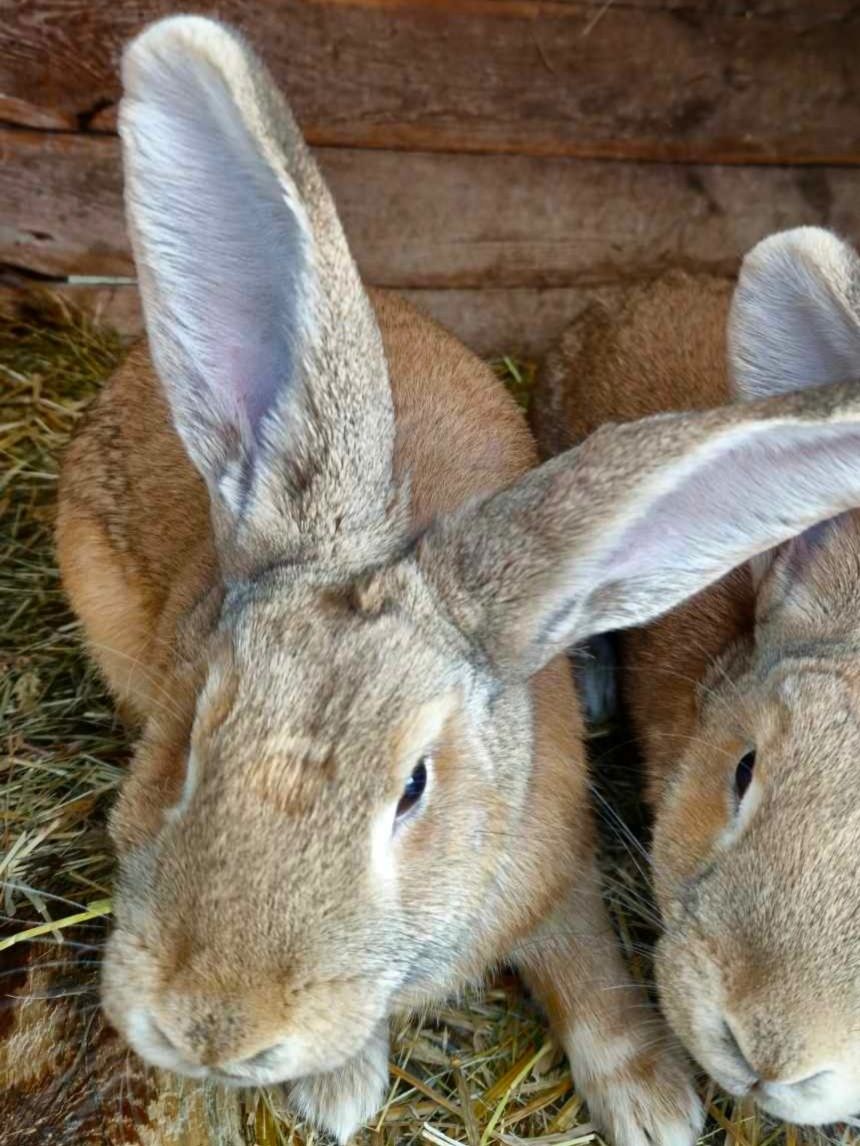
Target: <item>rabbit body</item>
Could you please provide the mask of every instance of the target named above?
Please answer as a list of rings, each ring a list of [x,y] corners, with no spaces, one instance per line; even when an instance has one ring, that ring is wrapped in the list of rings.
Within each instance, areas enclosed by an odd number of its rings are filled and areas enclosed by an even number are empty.
[[[566,661],[558,655],[530,680],[507,690],[502,718],[489,717],[487,689],[469,682],[470,644],[416,587],[408,569],[374,577],[439,516],[512,483],[537,461],[522,413],[486,365],[393,293],[362,291],[315,169],[282,102],[253,56],[231,33],[212,22],[180,18],[155,29],[139,71],[173,51],[200,83],[187,97],[204,103],[229,72],[258,147],[267,130],[254,117],[272,115],[307,201],[316,198],[316,259],[346,299],[342,356],[379,374],[355,424],[358,459],[340,459],[329,488],[311,463],[296,484],[323,486],[291,518],[302,518],[303,547],[272,544],[266,508],[257,510],[253,544],[224,536],[207,466],[193,463],[146,345],[138,345],[102,392],[67,454],[62,471],[57,542],[64,584],[123,716],[143,730],[111,825],[120,860],[114,936],[104,966],[104,1000],[108,1015],[144,1057],[170,1069],[238,1084],[291,1080],[291,1101],[298,1110],[344,1140],[381,1103],[387,1083],[388,1016],[476,983],[503,959],[513,959],[544,1002],[597,1117],[619,1142],[689,1141],[701,1116],[681,1057],[649,1049],[654,1035],[618,952],[597,885],[579,713]],[[369,828],[377,804],[390,809],[415,762],[432,753],[432,783],[445,791],[434,812],[403,831],[408,862],[399,874],[391,868],[391,810]],[[329,425],[352,417],[345,405],[319,417],[311,449],[334,454]],[[353,504],[319,508],[328,496],[337,503],[353,462],[365,488]],[[160,373],[182,375],[179,350]],[[129,209],[133,233],[154,225]],[[150,268],[138,251],[145,303]],[[311,400],[338,405],[340,397],[314,393]],[[218,314],[218,287],[211,283],[211,311]],[[375,528],[386,535],[362,550]]]
[[[853,1116],[860,1108],[860,982],[857,971],[860,936],[860,778],[856,766],[860,737],[860,649],[858,645],[860,514],[851,510],[796,536],[730,574],[646,627],[618,635],[621,693],[646,761],[649,799],[655,815],[652,856],[655,889],[665,928],[656,952],[661,1001],[673,1028],[693,1055],[729,1092],[753,1095],[766,1111],[790,1122],[821,1124]],[[540,387],[552,396],[537,433],[550,450],[568,447],[605,423],[786,393],[852,377],[860,360],[860,261],[846,243],[817,228],[803,228],[766,239],[746,257],[736,292],[728,282],[674,272],[632,291],[613,308],[596,306],[573,325],[544,366]]]
[[[180,16],[153,24],[125,51],[121,116],[127,207],[149,338],[106,387],[64,461],[57,544],[65,587],[119,706],[143,728],[111,822],[119,860],[113,929],[102,973],[106,1013],[144,1058],[166,1068],[235,1085],[288,1083],[292,1105],[344,1141],[382,1102],[387,1082],[389,1016],[446,997],[507,959],[517,967],[548,1012],[593,1117],[619,1146],[690,1143],[702,1120],[686,1063],[627,974],[599,894],[578,706],[562,651],[575,639],[654,617],[749,557],[860,499],[860,472],[849,463],[860,439],[860,395],[852,387],[600,431],[582,448],[538,468],[524,420],[491,372],[452,338],[393,296],[367,294],[352,260],[333,203],[284,100],[244,41],[214,21]],[[721,504],[692,523],[703,557],[689,566],[674,540],[640,546],[698,493],[720,457],[765,463],[765,475],[727,487],[736,527],[726,536]],[[800,444],[812,452],[816,491],[775,513],[772,494]]]
[[[205,483],[183,449],[145,345],[138,344],[95,402],[63,463],[57,543],[66,589],[85,625],[89,647],[127,720],[145,729],[112,828],[121,853],[143,845],[181,795],[199,692],[217,665],[216,695],[206,698],[203,720],[216,724],[225,716],[224,674],[237,669],[218,666],[218,628],[225,600]],[[460,810],[454,834],[402,893],[431,901],[433,910],[454,920],[450,942],[459,951],[439,977],[432,947],[445,939],[427,936],[426,971],[386,1001],[386,1011],[422,1004],[482,979],[484,972],[533,936],[535,959],[525,950],[523,966],[554,979],[557,954],[541,951],[540,924],[581,896],[582,954],[570,936],[571,971],[584,991],[609,974],[626,980],[592,877],[593,843],[579,713],[567,663],[559,656],[533,679],[530,698],[501,737],[499,756],[510,758],[512,776],[495,781],[521,788],[516,772],[530,776],[529,821],[517,823],[481,791],[484,782],[462,784],[451,793],[452,804],[477,799],[482,813],[474,825]],[[372,292],[390,373],[396,423],[394,477],[410,480],[410,532],[425,529],[435,516],[510,483],[536,462],[536,450],[522,414],[490,370],[451,337],[392,293]],[[197,1074],[199,1059],[242,1059],[283,1022],[280,987],[246,955],[249,947],[272,959],[248,915],[248,888],[240,877],[215,888],[223,848],[243,845],[218,834],[201,852],[209,860],[191,897],[208,899],[218,937],[217,965],[193,968],[212,993],[188,1001],[196,1008],[171,1020],[182,1032],[160,1047],[149,1032],[128,1032],[136,1048],[159,1064]],[[297,1087],[292,1099],[304,1112],[344,1137],[380,1103],[387,1075],[384,1038],[380,1034],[369,1067],[362,1062]],[[141,952],[116,952],[123,970],[106,970],[106,1004],[122,1030],[135,992],[164,972],[157,964],[176,947],[211,947],[212,936],[198,934],[193,908],[183,894],[167,935],[163,925],[152,937],[161,957],[144,965]],[[445,875],[451,849],[468,852],[470,831],[499,831],[519,862],[488,886],[486,871],[465,871],[483,905],[458,919],[460,892]],[[316,1034],[337,1002],[333,969],[348,966],[358,953],[342,941],[308,957],[303,975],[323,979],[302,1015],[303,1026]],[[301,877],[323,918],[333,879],[352,898],[357,888],[344,856],[322,853]],[[335,579],[323,594],[323,613],[372,620],[386,605]],[[592,1041],[621,1037],[628,1021],[612,993],[604,1006],[577,1008],[577,1019]],[[694,1120],[696,1110],[679,1063],[661,1066],[655,1057],[653,1085],[676,1087],[679,1117]],[[270,738],[272,714],[243,707],[235,735],[250,745]],[[265,794],[240,828],[248,843],[260,846],[269,828]],[[469,744],[453,734],[437,765],[453,770]],[[222,1008],[224,1029],[194,1029],[195,1014]],[[247,1029],[236,1034],[236,1017],[225,1008],[231,991],[240,992]],[[324,690],[340,667],[334,649],[313,684]],[[563,1035],[567,1001],[544,997]],[[328,1068],[332,1049],[320,1047],[310,1062]],[[269,858],[276,878],[286,838]],[[221,983],[230,960],[238,961],[233,982]],[[122,982],[130,958],[140,961],[133,978]],[[241,1080],[265,1080],[269,1072],[250,1070]],[[360,656],[355,689],[367,688]],[[318,717],[322,726],[337,718],[323,706]],[[301,602],[307,626],[316,602]],[[325,743],[338,742],[338,729],[326,728]],[[393,702],[383,687],[377,700],[382,708]],[[284,621],[277,645],[293,638]],[[520,767],[524,747],[533,767]],[[337,1036],[347,1048],[348,1025]]]

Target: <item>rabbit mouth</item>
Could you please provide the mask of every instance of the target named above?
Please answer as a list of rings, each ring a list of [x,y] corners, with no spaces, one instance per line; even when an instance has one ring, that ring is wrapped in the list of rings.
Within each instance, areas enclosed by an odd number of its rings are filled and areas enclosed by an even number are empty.
[[[814,1071],[801,1077],[771,1079],[759,1076],[749,1063],[735,1040],[724,1035],[719,1056],[711,1054],[700,1059],[702,1063],[720,1086],[735,1097],[752,1097],[763,1111],[779,1120],[794,1124],[819,1126],[846,1121],[857,1106],[858,1086],[856,1081],[835,1069],[827,1068]]]
[[[857,1119],[850,1112],[857,1108],[857,1092],[848,1094],[836,1071],[826,1070],[803,1080],[789,1084],[760,1082],[752,1090],[752,1094],[761,1108],[773,1117],[795,1124],[821,1126],[843,1122],[857,1124]]]
[[[208,1076],[223,1085],[233,1088],[239,1088],[275,1085],[290,1081],[295,1077],[289,1070],[290,1051],[286,1044],[278,1044],[250,1059],[232,1064],[228,1067],[213,1068]]]
[[[246,1057],[217,1062],[193,1061],[167,1035],[143,1008],[137,1008],[127,1016],[126,1035],[134,1050],[153,1065],[191,1078],[212,1080],[231,1088],[267,1086],[291,1082],[310,1073],[337,1068],[350,1055],[334,1056],[323,1063],[316,1054],[310,1054],[304,1040],[291,1036],[281,1038],[264,1049]]]
[[[835,1070],[823,1070],[804,1079],[790,1082],[769,1082],[744,1074],[730,1074],[724,1069],[702,1063],[720,1087],[736,1098],[751,1097],[764,1112],[778,1120],[798,1125],[821,1126],[842,1123],[860,1126],[860,1121],[851,1113],[857,1106],[856,1088],[846,1088]]]

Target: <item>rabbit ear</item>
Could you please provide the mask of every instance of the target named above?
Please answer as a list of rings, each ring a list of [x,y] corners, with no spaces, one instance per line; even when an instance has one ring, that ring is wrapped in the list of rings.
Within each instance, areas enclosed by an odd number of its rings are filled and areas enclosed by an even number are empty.
[[[847,380],[860,375],[860,260],[851,246],[826,229],[802,227],[773,235],[756,245],[744,259],[732,304],[728,327],[729,367],[735,393],[742,400],[803,389],[817,385]],[[809,555],[827,533],[819,529],[791,538],[780,549],[761,554],[750,565],[755,584],[760,587],[768,575],[778,571],[782,579],[799,576],[809,565]]]
[[[416,556],[420,566],[457,623],[501,676],[527,677],[563,648],[594,633],[643,623],[668,610],[747,559],[804,528],[860,503],[860,386],[832,386],[815,391],[693,414],[660,415],[640,422],[602,427],[579,447],[548,462],[507,489],[438,522],[418,543]]]
[[[827,230],[814,227],[803,227],[773,235],[756,245],[744,260],[732,304],[728,333],[729,364],[737,396],[750,399],[853,378],[860,374],[860,260],[852,247]]]
[[[174,421],[192,461],[206,479],[213,502],[213,515],[237,548],[255,550],[259,561],[272,557],[259,548],[306,556],[350,544],[366,549],[384,541],[390,498],[394,414],[379,331],[327,190],[287,106],[259,61],[238,36],[213,20],[181,16],[154,23],[131,44],[123,59],[124,94],[120,119],[126,182],[126,205],[154,363],[167,393]]]

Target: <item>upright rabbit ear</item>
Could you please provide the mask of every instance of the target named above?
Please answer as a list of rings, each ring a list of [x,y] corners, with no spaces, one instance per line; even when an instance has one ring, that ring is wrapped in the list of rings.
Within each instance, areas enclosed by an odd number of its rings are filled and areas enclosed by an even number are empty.
[[[846,381],[860,375],[860,260],[851,246],[822,228],[803,227],[773,235],[756,245],[744,259],[732,305],[728,333],[729,363],[735,389],[740,398],[755,398],[837,381]]]
[[[813,227],[802,227],[773,235],[756,245],[744,259],[732,304],[728,327],[729,366],[735,394],[743,400],[860,377],[860,260],[852,247],[827,230]],[[812,558],[831,531],[822,527],[797,534],[777,549],[763,554],[750,564],[756,585],[762,585],[769,575],[783,587],[803,579],[804,571],[810,569]],[[773,599],[773,584],[766,599]]]
[[[418,543],[416,559],[455,621],[501,677],[526,677],[566,646],[598,632],[644,623],[680,603],[737,565],[804,528],[860,503],[860,386],[835,386],[712,411],[658,416],[634,423],[604,426],[577,448],[543,465],[506,490],[438,522]]]
[[[237,35],[212,20],[185,16],[165,19],[149,27],[128,47],[123,62],[124,95],[120,118],[126,181],[126,205],[154,362],[166,391],[176,426],[192,460],[207,481],[223,546],[226,538],[247,562],[271,560],[272,551],[308,558],[353,546],[358,561],[387,541],[394,431],[391,397],[379,332],[328,192],[286,104],[259,61]]]

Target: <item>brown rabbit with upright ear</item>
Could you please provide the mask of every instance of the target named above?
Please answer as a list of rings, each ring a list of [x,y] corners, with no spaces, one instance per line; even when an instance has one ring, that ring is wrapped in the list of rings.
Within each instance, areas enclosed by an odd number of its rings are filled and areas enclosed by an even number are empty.
[[[847,1119],[860,1109],[860,516],[853,511],[799,534],[641,631],[624,635],[621,644],[623,694],[645,754],[655,815],[653,875],[665,929],[657,950],[657,974],[663,1005],[676,1032],[702,1065],[731,1093],[751,1093],[765,1110],[785,1120],[816,1124]],[[730,284],[676,274],[634,292],[615,315],[600,307],[572,327],[544,372],[542,389],[572,442],[601,424],[684,407],[718,405],[731,396],[742,401],[848,379],[860,373],[860,260],[850,247],[825,230],[804,228],[770,237],[748,254],[732,301]],[[816,460],[800,452],[777,497],[802,497],[816,481]],[[714,473],[714,497],[738,474]],[[685,531],[684,521],[666,521],[666,528]]]
[[[65,460],[57,540],[66,587],[118,704],[144,728],[111,824],[119,858],[114,930],[106,956],[102,990],[108,1015],[145,1059],[178,1071],[240,1085],[289,1081],[294,1106],[345,1140],[385,1094],[389,1015],[442,997],[510,959],[547,1008],[593,1116],[620,1146],[686,1146],[702,1118],[686,1069],[627,976],[599,896],[578,710],[562,649],[593,631],[648,619],[794,530],[860,501],[860,394],[855,388],[603,431],[584,447],[533,472],[534,447],[518,411],[484,364],[397,298],[365,294],[327,191],[283,100],[242,40],[214,22],[182,16],[153,25],[125,52],[121,117],[128,215],[144,302],[153,366],[140,348],[106,387]],[[815,493],[787,499],[781,489],[800,449],[808,451]],[[668,524],[689,516],[694,559]],[[707,497],[715,470],[731,472],[716,502]]]

